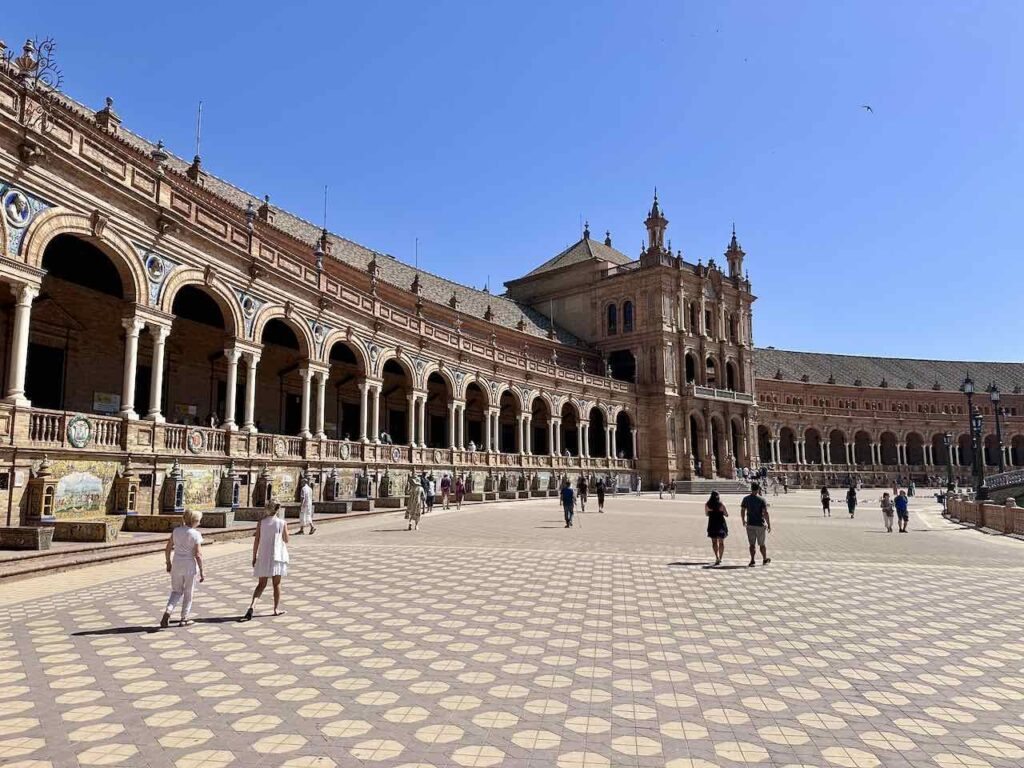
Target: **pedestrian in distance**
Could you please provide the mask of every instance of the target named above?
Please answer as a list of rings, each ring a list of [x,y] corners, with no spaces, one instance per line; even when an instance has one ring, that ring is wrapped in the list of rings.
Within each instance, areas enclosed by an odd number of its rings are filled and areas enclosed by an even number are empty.
[[[273,583],[273,615],[278,616],[285,612],[280,608],[281,596],[281,580],[287,573],[290,558],[288,550],[289,534],[284,521],[279,516],[280,504],[276,504],[271,508],[267,508],[265,515],[257,525],[254,539],[252,557],[253,572],[257,580],[250,604],[244,616],[244,620],[252,620],[256,601],[261,597],[269,581]]]
[[[461,510],[461,505],[465,495],[465,482],[463,476],[461,475],[455,480],[455,501],[457,510]]]
[[[905,491],[902,489],[894,499],[894,505],[896,512],[898,524],[898,531],[906,534],[909,521],[909,500]]]
[[[437,489],[436,481],[432,473],[427,479],[425,491],[426,501],[426,512],[428,513],[432,512],[435,501]]]
[[[766,543],[766,534],[771,532],[771,525],[768,504],[760,494],[761,489],[759,483],[751,483],[751,493],[744,498],[741,503],[741,520],[746,530],[749,544],[750,558],[749,566],[753,568],[756,564],[756,548],[760,548],[763,566],[769,564],[772,560],[767,556]]]
[[[675,480],[674,479],[670,481],[669,487],[670,493],[670,498],[675,501],[677,489]]]
[[[846,501],[850,518],[853,520],[858,501],[857,490],[855,486],[852,482],[846,494]]]
[[[781,479],[784,494],[788,494],[788,476],[783,475]]]
[[[313,523],[313,504],[312,489],[308,479],[304,476],[302,477],[300,491],[299,526],[297,534],[301,535],[305,534],[305,529],[308,524],[310,536],[315,533],[316,529]]]
[[[658,496],[659,500],[662,500],[665,487],[665,484],[663,480],[659,480],[658,491]]]
[[[405,519],[409,521],[407,530],[418,530],[420,520],[426,506],[426,496],[421,483],[416,480],[411,474],[406,487],[407,505]]]
[[[565,528],[571,528],[573,524],[574,502],[574,492],[571,484],[566,480],[563,484],[560,494],[565,521]]]
[[[440,482],[440,488],[441,500],[443,507],[445,510],[449,509],[449,500],[451,489],[451,480],[447,473],[444,473]]]
[[[830,502],[831,500],[829,490],[826,486],[822,486],[820,493],[820,497],[823,513],[823,517],[826,516],[830,517]]]
[[[894,506],[891,498],[889,492],[884,492],[880,504],[883,516],[883,522],[887,532],[893,532],[893,520]]]
[[[603,478],[598,478],[595,489],[598,505],[598,513],[604,513],[604,506],[606,490],[605,482]]]
[[[589,488],[588,480],[585,475],[581,474],[577,483],[577,492],[576,496],[580,506],[580,512],[585,514],[585,507],[588,496]]]
[[[166,607],[160,622],[162,628],[168,628],[171,614],[181,600],[180,626],[192,625],[191,613],[196,577],[201,584],[205,579],[201,547],[203,539],[197,528],[202,518],[202,512],[187,509],[182,516],[182,524],[174,528],[167,541],[165,549],[166,569],[170,575],[171,588]]]
[[[641,475],[637,475],[636,482],[636,494],[638,497],[641,496],[642,486],[642,480],[640,476]]]
[[[724,545],[725,539],[728,535],[728,528],[726,519],[728,515],[727,507],[721,502],[718,491],[712,491],[709,499],[705,506],[705,511],[707,518],[707,535],[711,539],[715,561],[714,565],[717,566],[721,564],[724,553]]]

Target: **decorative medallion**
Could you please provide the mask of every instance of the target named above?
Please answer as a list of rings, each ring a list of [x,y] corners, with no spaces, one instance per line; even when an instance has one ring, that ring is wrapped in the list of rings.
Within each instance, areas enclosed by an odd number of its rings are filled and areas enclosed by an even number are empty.
[[[198,454],[204,450],[206,445],[206,441],[205,434],[198,429],[193,428],[188,430],[186,437],[186,444],[189,451],[194,454]]]
[[[318,345],[323,343],[326,335],[326,329],[320,322],[314,322],[311,327],[314,340]]]
[[[77,448],[82,448],[86,446],[91,439],[93,431],[93,427],[90,419],[83,415],[76,415],[69,420],[67,426],[67,438],[72,447]]]
[[[147,273],[150,279],[155,282],[160,282],[164,277],[166,273],[166,265],[161,257],[155,253],[151,253],[146,259],[145,266]]]
[[[391,458],[392,462],[396,463],[400,461],[402,457],[402,452],[400,448],[394,445],[391,450]]]
[[[246,295],[241,299],[241,306],[244,317],[251,318],[256,314],[257,305],[254,299],[250,296]]]
[[[433,459],[435,463],[441,463],[443,456],[441,450],[435,449],[433,453]]]
[[[351,454],[351,448],[348,443],[343,443],[340,448],[340,456],[342,460],[348,460]]]
[[[287,444],[283,437],[278,436],[273,439],[273,455],[277,458],[281,458],[285,455],[287,448]]]
[[[32,213],[29,200],[24,193],[16,189],[9,189],[3,194],[2,203],[5,218],[10,227],[24,228],[28,223]]]

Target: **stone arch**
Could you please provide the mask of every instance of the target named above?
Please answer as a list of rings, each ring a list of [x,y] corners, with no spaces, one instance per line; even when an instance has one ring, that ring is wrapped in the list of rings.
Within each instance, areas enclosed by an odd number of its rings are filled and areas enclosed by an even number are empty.
[[[905,442],[905,446],[906,464],[914,466],[919,466],[925,464],[924,438],[918,432],[912,431],[906,435]]]
[[[0,213],[0,256],[8,257],[13,259],[17,258],[17,254],[9,253],[8,250],[8,228],[6,222],[6,217],[1,210]]]
[[[470,385],[476,384],[483,394],[485,401],[485,407],[490,407],[493,398],[491,388],[491,383],[477,373],[472,373],[465,376],[462,383],[462,388],[458,392],[459,399],[466,399]]]
[[[148,304],[148,283],[141,260],[127,239],[107,225],[101,228],[98,235],[93,224],[93,217],[59,208],[53,208],[37,215],[27,229],[21,247],[21,260],[31,267],[41,269],[44,253],[50,242],[59,235],[70,235],[86,241],[100,249],[110,260],[121,277],[125,300],[143,305]]]
[[[781,428],[779,435],[779,455],[780,463],[789,464],[796,463],[796,436],[794,430],[787,426]]]
[[[451,369],[446,366],[442,366],[437,363],[429,363],[424,368],[421,375],[421,379],[417,384],[418,388],[426,389],[427,382],[430,376],[435,373],[439,375],[445,382],[453,399],[459,399],[460,391]]]
[[[822,439],[820,431],[814,427],[808,427],[805,431],[803,436],[804,440],[804,459],[807,464],[819,465],[824,463],[824,452],[822,444]]]
[[[625,407],[621,407],[617,409],[614,419],[616,434],[616,445],[617,453],[621,453],[623,458],[634,459],[632,430],[634,427],[635,421],[629,410]]]
[[[872,439],[868,432],[864,430],[858,430],[854,436],[854,454],[855,464],[862,465],[870,465],[874,463],[872,455]]]
[[[729,421],[729,433],[730,447],[733,455],[738,466],[745,467],[749,466],[750,462],[750,458],[748,454],[747,431],[741,417],[737,415],[733,415]]]
[[[687,417],[687,426],[690,449],[690,454],[692,458],[695,472],[702,476],[705,470],[707,429],[703,415],[698,411],[691,411]]]
[[[760,424],[757,429],[758,450],[760,461],[765,464],[769,464],[773,462],[772,449],[772,433],[766,425]]]
[[[205,292],[216,302],[229,326],[226,330],[230,335],[244,336],[245,322],[238,302],[233,296],[231,290],[223,280],[217,277],[207,282],[205,271],[197,268],[178,269],[170,275],[161,289],[158,305],[160,310],[169,315],[173,314],[172,310],[176,296],[181,289],[187,286],[195,286]]]
[[[828,433],[828,451],[831,464],[848,464],[848,459],[846,452],[846,435],[841,429],[835,428]]]
[[[684,354],[684,379],[686,384],[697,383],[697,375],[696,360],[693,351],[688,349]]]
[[[360,368],[365,376],[370,372],[370,364],[363,345],[355,336],[350,338],[347,331],[341,330],[333,330],[327,336],[324,342],[320,361],[329,364],[333,347],[338,343],[344,344],[354,355]]]
[[[278,319],[283,321],[295,334],[299,342],[300,350],[307,358],[314,358],[313,351],[315,347],[315,343],[308,325],[296,317],[290,316],[283,305],[267,305],[260,310],[253,324],[252,338],[256,343],[260,342],[265,327],[271,320]]]
[[[1011,465],[1017,467],[1024,466],[1024,436],[1020,435],[1016,435],[1011,438],[1010,442],[1011,452],[1010,450]]]
[[[569,408],[572,412],[573,416],[578,420],[582,419],[583,408],[578,401],[571,397],[567,397],[560,406],[560,412],[564,413],[565,408]]]
[[[897,444],[897,436],[891,431],[884,431],[880,437],[879,444],[879,451],[881,464],[885,465],[894,466],[899,464],[899,458]]]

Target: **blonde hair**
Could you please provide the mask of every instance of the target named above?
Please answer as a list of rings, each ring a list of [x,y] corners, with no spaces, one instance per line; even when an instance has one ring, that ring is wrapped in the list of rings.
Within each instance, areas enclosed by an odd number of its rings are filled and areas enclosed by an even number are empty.
[[[277,516],[281,509],[282,508],[280,503],[275,502],[272,507],[265,507],[264,517],[272,517]]]
[[[182,516],[182,521],[185,526],[190,527],[196,527],[200,524],[203,512],[196,510],[186,510]]]

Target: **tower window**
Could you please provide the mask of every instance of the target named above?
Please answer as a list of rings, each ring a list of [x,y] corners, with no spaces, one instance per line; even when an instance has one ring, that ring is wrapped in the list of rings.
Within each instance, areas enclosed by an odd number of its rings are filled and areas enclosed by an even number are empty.
[[[628,333],[634,331],[634,315],[633,304],[630,300],[623,303],[623,332]]]
[[[607,309],[607,335],[615,335],[617,332],[617,306],[614,304],[610,304]]]

